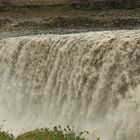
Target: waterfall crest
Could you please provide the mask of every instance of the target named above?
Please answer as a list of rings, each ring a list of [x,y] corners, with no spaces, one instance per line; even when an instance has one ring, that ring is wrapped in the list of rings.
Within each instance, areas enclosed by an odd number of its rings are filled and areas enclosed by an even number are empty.
[[[140,30],[135,31],[93,32],[66,35],[44,35],[9,38],[0,40],[0,116],[0,120],[6,120],[5,127],[7,129],[14,129],[14,131],[24,129],[31,129],[39,127],[47,127],[57,125],[59,124],[63,126],[68,125],[73,126],[79,130],[89,130],[92,138],[98,136],[99,136],[104,140],[140,140],[140,96],[139,92],[140,78]]]

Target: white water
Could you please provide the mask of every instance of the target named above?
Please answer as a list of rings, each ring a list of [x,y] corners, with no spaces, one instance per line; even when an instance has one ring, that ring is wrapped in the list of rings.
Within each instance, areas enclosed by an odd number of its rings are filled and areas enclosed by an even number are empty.
[[[0,120],[7,120],[4,124],[4,129],[12,129],[15,134],[25,130],[34,129],[38,127],[50,127],[59,124],[63,126],[69,125],[74,127],[79,130],[86,130],[90,131],[90,136],[92,140],[99,136],[104,140],[140,140],[140,96],[139,92],[140,78],[140,30],[135,31],[93,32],[80,34],[62,35],[52,35],[32,36],[15,38],[11,38],[0,40]]]

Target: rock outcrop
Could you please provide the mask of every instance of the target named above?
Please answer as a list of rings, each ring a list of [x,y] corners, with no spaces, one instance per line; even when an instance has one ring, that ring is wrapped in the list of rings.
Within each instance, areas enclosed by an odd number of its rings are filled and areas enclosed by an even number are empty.
[[[117,9],[124,8],[132,8],[140,6],[140,0],[0,0],[0,5],[12,6],[14,5],[19,6],[34,5],[38,6],[36,5],[73,5],[71,6],[77,9],[100,9],[117,8]]]

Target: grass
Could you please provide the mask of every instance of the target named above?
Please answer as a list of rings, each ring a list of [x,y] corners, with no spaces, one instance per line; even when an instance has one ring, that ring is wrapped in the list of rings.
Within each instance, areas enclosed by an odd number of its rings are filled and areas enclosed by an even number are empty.
[[[0,134],[0,140],[14,140],[14,136],[11,134],[1,131]]]
[[[84,134],[88,134],[88,132],[84,131],[86,132],[81,132],[78,134],[75,133],[74,130],[72,130],[68,125],[66,129],[62,129],[61,126],[57,126],[59,127],[54,127],[54,129],[53,130],[45,129],[38,129],[33,131],[27,132],[23,134],[16,137],[16,138],[11,134],[10,134],[7,132],[0,131],[0,140],[85,140],[84,135]]]

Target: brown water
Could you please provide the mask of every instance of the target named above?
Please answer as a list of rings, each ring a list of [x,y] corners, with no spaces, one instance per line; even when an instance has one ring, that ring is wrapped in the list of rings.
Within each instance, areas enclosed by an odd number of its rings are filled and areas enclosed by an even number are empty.
[[[30,36],[4,39],[0,40],[0,112],[0,120],[7,120],[4,124],[4,129],[8,130],[13,129],[14,134],[39,127],[50,127],[59,124],[63,126],[69,125],[74,126],[77,131],[86,130],[90,131],[89,138],[93,140],[99,135],[104,140],[140,140],[140,97],[139,93],[140,73],[140,30],[134,31],[93,32],[65,35],[52,35]]]

